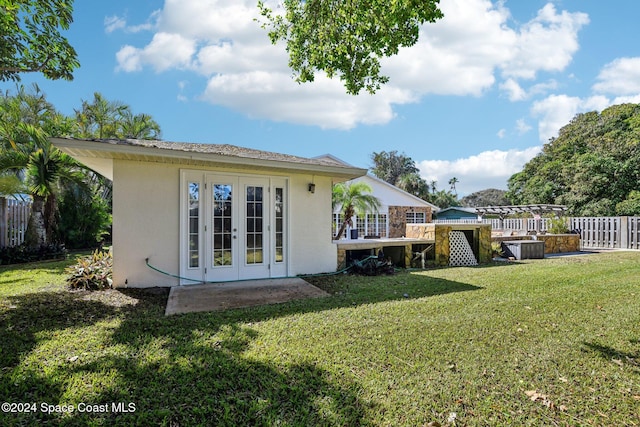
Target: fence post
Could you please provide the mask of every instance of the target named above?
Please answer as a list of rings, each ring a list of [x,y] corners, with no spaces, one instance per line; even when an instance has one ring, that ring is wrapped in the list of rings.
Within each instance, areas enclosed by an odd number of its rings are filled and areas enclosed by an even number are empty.
[[[8,218],[7,199],[4,197],[0,197],[0,248],[7,246],[8,228]]]
[[[620,248],[625,249],[629,249],[629,226],[628,228],[629,218],[626,216],[621,216],[620,219],[620,225],[619,229],[620,237]]]

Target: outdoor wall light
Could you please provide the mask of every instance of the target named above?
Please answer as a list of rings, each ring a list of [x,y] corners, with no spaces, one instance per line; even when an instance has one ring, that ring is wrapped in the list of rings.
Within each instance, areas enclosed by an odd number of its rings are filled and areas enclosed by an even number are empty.
[[[313,183],[309,183],[308,186],[308,191],[313,194],[314,192],[315,194],[315,184]]]

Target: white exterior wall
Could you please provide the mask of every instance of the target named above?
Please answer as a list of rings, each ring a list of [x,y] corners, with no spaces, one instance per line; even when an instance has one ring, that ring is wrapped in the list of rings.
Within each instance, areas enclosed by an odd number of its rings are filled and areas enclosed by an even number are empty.
[[[113,219],[114,287],[178,286],[178,279],[151,270],[145,263],[146,257],[154,267],[175,275],[179,275],[180,221],[180,169],[204,170],[229,174],[255,174],[256,170],[218,169],[206,169],[169,164],[114,160],[113,167]],[[309,274],[336,270],[337,250],[331,239],[331,178],[315,176],[308,174],[284,174],[265,171],[258,174],[264,176],[284,176],[289,178],[289,230],[288,237],[289,275]],[[316,184],[315,193],[310,193],[307,186],[312,182]]]
[[[382,203],[378,211],[380,213],[387,214],[389,206],[423,207],[436,207],[429,203],[407,193],[391,185],[380,181],[369,176],[363,176],[347,182],[364,182],[371,186],[373,195]],[[339,206],[333,211],[338,214],[341,210]]]
[[[291,208],[289,212],[290,218],[290,255],[291,259],[290,270],[290,275],[310,274],[335,271],[337,267],[337,249],[331,238],[332,223],[331,216],[331,206],[332,184],[331,178],[306,175],[293,175],[290,182],[290,196]],[[307,185],[312,182],[316,184],[315,193],[309,193]]]
[[[114,265],[113,272],[114,286],[119,287],[127,286],[137,287],[172,286],[179,284],[177,279],[157,273],[146,266],[145,259],[149,257],[149,262],[157,268],[176,274],[179,272],[179,168],[174,165],[158,163],[146,163],[130,161],[115,160],[113,174],[113,249]]]

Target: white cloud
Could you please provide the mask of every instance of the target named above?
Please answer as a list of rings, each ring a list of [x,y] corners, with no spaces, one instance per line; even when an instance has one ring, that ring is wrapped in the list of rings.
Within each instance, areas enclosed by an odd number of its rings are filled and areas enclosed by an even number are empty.
[[[394,118],[393,105],[415,102],[427,94],[481,96],[495,84],[497,71],[509,78],[502,86],[513,100],[522,99],[540,88],[533,85],[528,94],[515,79],[531,78],[540,70],[557,71],[566,67],[577,48],[577,31],[589,21],[585,14],[558,12],[551,3],[544,7],[532,21],[519,27],[510,22],[510,13],[501,2],[492,3],[488,0],[449,0],[439,4],[445,15],[443,20],[424,26],[416,46],[402,49],[396,57],[384,58],[382,72],[390,76],[391,82],[374,97],[364,93],[356,97],[344,95],[344,89],[339,79],[329,82],[320,73],[314,83],[299,85],[292,81],[284,46],[272,46],[265,32],[255,20],[259,12],[254,0],[165,0],[163,8],[152,15],[146,23],[137,27],[127,26],[125,19],[114,17],[104,25],[109,30],[143,28],[156,30],[150,43],[143,47],[125,46],[116,54],[118,71],[133,72],[149,67],[158,72],[173,69],[187,70],[206,76],[209,81],[201,98],[214,104],[230,107],[249,116],[329,128],[348,129],[360,124],[385,123]]]
[[[356,97],[346,95],[340,82],[321,76],[317,76],[315,85],[300,85],[294,82],[287,73],[252,72],[239,74],[219,75],[211,78],[203,95],[203,99],[247,114],[252,117],[261,118],[265,117],[277,121],[292,121],[296,123],[315,125],[325,128],[350,129],[359,123],[372,124],[386,123],[395,116],[391,104],[411,102],[409,93],[389,87],[383,88],[377,96],[364,95]],[[317,108],[320,104],[325,108]]]
[[[539,137],[541,142],[546,142],[553,137],[557,137],[559,130],[570,122],[576,114],[591,111],[600,111],[613,103],[604,96],[594,96],[584,99],[577,97],[572,97],[565,95],[552,95],[542,100],[534,102],[531,110],[533,117],[540,117],[538,125]]]
[[[503,139],[506,135],[506,129],[500,129],[497,134],[498,138]]]
[[[606,94],[610,94],[616,96],[632,96],[640,94],[640,57],[632,58],[619,58],[604,66],[597,78],[598,82],[593,86],[593,90],[597,93]]]
[[[186,69],[193,68],[191,64],[192,58],[196,50],[195,41],[176,34],[159,32],[155,34],[152,40],[147,46],[142,49],[138,49],[131,46],[124,46],[116,55],[119,64],[117,69],[124,71],[139,71],[142,67],[144,63],[152,66],[158,73],[173,68]]]
[[[526,92],[514,79],[511,78],[500,84],[499,88],[507,93],[510,101],[520,101],[526,99],[528,96]]]
[[[513,149],[505,151],[499,150],[486,151],[466,158],[457,159],[453,161],[443,160],[423,160],[417,163],[421,176],[429,182],[436,180],[440,189],[448,189],[447,183],[452,177],[456,177],[459,181],[456,186],[459,195],[463,196],[481,190],[490,188],[507,189],[507,180],[515,173],[519,172],[527,162],[540,152],[540,145],[522,150]]]
[[[106,33],[110,33],[120,29],[124,29],[126,26],[126,19],[115,16],[111,16],[109,17],[105,17],[104,21],[105,31]]]
[[[516,129],[519,135],[521,135],[525,134],[531,130],[533,128],[525,121],[526,120],[521,118],[516,121]]]
[[[104,22],[105,32],[109,34],[115,31],[121,30],[127,33],[135,33],[153,30],[156,26],[156,21],[160,11],[156,10],[150,15],[148,20],[143,24],[132,26],[127,24],[127,21],[125,17],[113,16],[105,17]]]
[[[571,62],[573,54],[578,50],[579,46],[577,36],[578,31],[585,25],[589,23],[588,15],[579,12],[571,13],[564,11],[558,13],[554,5],[548,2],[533,20],[523,25],[518,34],[518,43],[514,45],[514,57],[503,66],[503,74],[508,77],[531,79],[535,77],[537,72],[541,70],[548,71],[561,71]]]

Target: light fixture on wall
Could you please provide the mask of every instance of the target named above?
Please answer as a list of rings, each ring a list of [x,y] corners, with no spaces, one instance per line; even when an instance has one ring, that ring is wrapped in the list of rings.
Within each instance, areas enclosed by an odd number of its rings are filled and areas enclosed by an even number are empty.
[[[313,194],[314,192],[315,194],[315,184],[313,183],[309,183],[308,186],[308,191]]]

